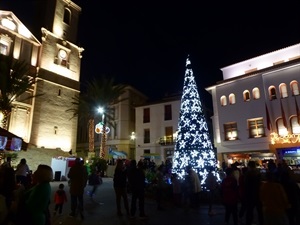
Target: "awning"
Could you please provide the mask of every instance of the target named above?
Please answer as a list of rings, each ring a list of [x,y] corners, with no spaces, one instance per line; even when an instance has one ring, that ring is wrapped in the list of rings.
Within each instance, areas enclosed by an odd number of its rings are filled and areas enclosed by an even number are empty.
[[[156,153],[146,153],[140,157],[145,158],[151,158],[160,159],[161,158],[160,154]]]
[[[2,150],[7,149],[16,151],[23,150],[27,150],[28,144],[29,143],[24,142],[22,138],[2,128],[0,128],[0,149]]]
[[[115,159],[122,158],[124,159],[128,157],[127,156],[126,152],[113,150],[109,150],[109,156]]]

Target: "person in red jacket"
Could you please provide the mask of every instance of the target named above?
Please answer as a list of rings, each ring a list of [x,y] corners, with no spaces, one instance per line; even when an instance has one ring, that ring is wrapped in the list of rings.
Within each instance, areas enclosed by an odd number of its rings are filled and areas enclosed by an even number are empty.
[[[238,188],[237,181],[233,174],[233,169],[231,168],[227,168],[226,171],[226,176],[223,180],[221,184],[221,189],[222,203],[224,204],[225,208],[225,224],[229,224],[229,221],[231,214],[233,218],[234,225],[238,225],[238,200],[239,202]]]
[[[64,185],[62,182],[59,186],[59,189],[55,192],[54,197],[55,208],[54,211],[54,217],[56,214],[58,210],[59,215],[63,214],[62,213],[63,206],[66,201],[67,203],[67,197],[66,193],[64,189]]]

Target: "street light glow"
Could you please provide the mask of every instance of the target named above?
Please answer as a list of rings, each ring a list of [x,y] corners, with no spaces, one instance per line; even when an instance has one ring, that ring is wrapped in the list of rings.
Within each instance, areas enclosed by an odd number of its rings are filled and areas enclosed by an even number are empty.
[[[104,113],[104,108],[102,107],[98,107],[98,112],[102,114]]]

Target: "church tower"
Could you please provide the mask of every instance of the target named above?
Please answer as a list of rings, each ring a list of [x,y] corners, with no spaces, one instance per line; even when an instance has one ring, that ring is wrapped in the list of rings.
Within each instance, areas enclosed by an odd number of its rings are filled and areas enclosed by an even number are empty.
[[[38,147],[59,148],[65,151],[72,149],[76,149],[77,123],[77,118],[72,118],[72,113],[66,111],[72,107],[72,102],[74,97],[80,93],[80,69],[82,48],[76,45],[79,15],[81,11],[80,7],[71,1],[65,0],[51,1],[55,2],[53,16],[47,17],[54,19],[49,21],[49,28],[41,27],[42,37],[42,44],[40,56],[40,62],[38,72],[38,81],[36,85],[36,94],[43,94],[34,99],[34,106],[30,142],[34,144]]]
[[[4,27],[6,33],[2,39],[9,37],[9,48],[8,54],[13,54],[16,59],[26,59],[35,69],[38,76],[38,81],[34,86],[32,92],[39,96],[28,102],[16,102],[15,107],[11,115],[9,123],[9,131],[21,137],[32,146],[39,148],[56,148],[65,151],[72,149],[76,149],[77,125],[77,118],[73,118],[73,113],[66,111],[74,107],[72,104],[73,98],[80,93],[80,68],[83,49],[77,45],[77,38],[79,18],[82,8],[72,1],[68,0],[36,0],[34,1],[23,1],[19,4],[24,4],[23,11],[13,14],[15,5],[11,6],[11,19],[18,27],[23,26],[31,33],[31,39],[12,30],[9,31]],[[28,23],[24,26],[21,22],[24,15]],[[5,18],[8,18],[8,11],[6,11]]]

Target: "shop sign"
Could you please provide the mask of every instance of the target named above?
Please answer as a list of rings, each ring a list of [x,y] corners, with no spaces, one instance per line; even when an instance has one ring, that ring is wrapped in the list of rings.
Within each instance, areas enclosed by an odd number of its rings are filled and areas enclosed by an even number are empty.
[[[288,134],[284,136],[281,136],[274,132],[270,134],[271,142],[271,144],[278,144],[295,143],[300,143],[300,134]]]

